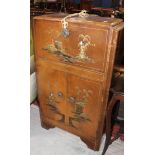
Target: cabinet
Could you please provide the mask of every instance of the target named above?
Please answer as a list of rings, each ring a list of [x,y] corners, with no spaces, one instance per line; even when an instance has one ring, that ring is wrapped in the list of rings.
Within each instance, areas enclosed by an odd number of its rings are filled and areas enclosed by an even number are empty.
[[[67,15],[65,14],[55,14],[51,15],[47,15],[34,17],[33,24],[34,41],[36,65],[38,90],[38,97],[40,104],[40,112],[42,127],[49,128],[56,126],[81,137],[81,138],[91,149],[98,150],[99,148],[104,126],[105,114],[111,77],[115,54],[117,47],[117,40],[119,32],[123,29],[123,25],[122,20],[118,19],[106,18],[90,15],[86,18],[82,18],[77,16],[66,20],[68,25],[66,29],[64,26],[63,20]]]

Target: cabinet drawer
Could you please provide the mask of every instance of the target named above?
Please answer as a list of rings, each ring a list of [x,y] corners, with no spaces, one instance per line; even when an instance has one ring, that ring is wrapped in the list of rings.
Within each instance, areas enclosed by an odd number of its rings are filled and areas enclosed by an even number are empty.
[[[48,59],[52,61],[56,61],[86,68],[99,71],[104,72],[107,47],[108,37],[108,30],[98,26],[94,27],[80,26],[80,31],[79,28],[79,23],[69,23],[69,30],[70,34],[68,37],[64,37],[61,33],[62,33],[62,26],[60,21],[40,20],[34,20],[35,28],[34,34],[35,46],[35,51],[37,56],[39,57]]]

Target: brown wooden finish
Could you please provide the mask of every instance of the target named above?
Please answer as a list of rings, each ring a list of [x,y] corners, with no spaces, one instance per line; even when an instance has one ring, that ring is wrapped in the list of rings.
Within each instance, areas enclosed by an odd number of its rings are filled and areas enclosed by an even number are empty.
[[[61,27],[61,23],[59,22],[41,21],[37,21],[37,24],[42,26],[38,26],[36,30],[37,31],[36,34],[37,34],[36,38],[38,39],[36,49],[36,53],[38,56],[39,57],[46,58],[52,61],[64,62],[62,60],[54,55],[43,50],[44,47],[45,49],[48,45],[53,43],[53,42],[58,40],[62,42],[63,43],[63,47],[68,54],[68,55],[77,56],[79,52],[79,46],[78,48],[79,39],[78,37],[80,34],[92,36],[94,33],[95,30],[96,34],[93,39],[92,37],[90,42],[96,46],[89,46],[87,50],[89,52],[86,52],[89,58],[90,56],[90,58],[95,61],[92,63],[83,63],[77,62],[72,65],[76,65],[81,66],[88,68],[93,69],[100,71],[103,71],[105,65],[104,61],[105,57],[106,46],[107,42],[108,31],[106,30],[99,29],[93,28],[88,29],[87,27],[81,27],[81,30],[79,31],[76,30],[80,27],[76,24],[71,24],[70,29],[71,36],[68,38],[67,39],[60,35]],[[52,29],[52,27],[54,27],[58,28],[58,30]],[[41,40],[39,36],[43,36]],[[102,40],[98,40],[98,38],[102,38]],[[100,55],[100,57],[97,56]],[[74,37],[77,36],[76,38]]]
[[[43,127],[48,128],[56,126],[68,131],[81,137],[81,138],[91,149],[98,150],[99,148],[104,126],[105,115],[110,84],[117,43],[118,34],[123,28],[123,24],[121,20],[117,19],[103,18],[95,16],[91,16],[86,19],[80,19],[78,16],[67,20],[69,24],[69,36],[65,37],[61,35],[62,30],[61,19],[67,15],[57,15],[34,17],[34,43],[37,75],[38,91],[38,97],[40,104],[40,114]],[[90,42],[89,46],[86,49],[84,58],[79,56],[81,49],[80,39],[85,36]],[[82,45],[86,43],[82,40]],[[79,37],[80,33],[82,37]]]

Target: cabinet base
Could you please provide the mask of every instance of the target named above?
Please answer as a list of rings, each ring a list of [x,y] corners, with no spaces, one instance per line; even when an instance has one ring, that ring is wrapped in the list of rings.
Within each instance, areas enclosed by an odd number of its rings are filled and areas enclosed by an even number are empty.
[[[48,130],[49,128],[50,130],[50,126],[45,123],[46,122],[41,122],[42,129],[43,128]]]
[[[91,149],[95,151],[99,151],[100,146],[100,142],[97,141],[99,140],[92,141],[82,138],[80,139],[87,145],[89,149]]]
[[[83,142],[87,145],[89,149],[91,149],[95,151],[99,151],[100,145],[100,139],[92,139],[92,140],[85,138],[79,136]],[[56,126],[52,125],[52,123],[48,121],[48,120],[43,117],[41,117],[41,126],[46,129],[48,130],[48,129],[53,128]],[[73,133],[73,134],[77,135],[74,133]]]
[[[43,115],[42,115],[40,111],[40,119],[42,128],[47,129],[47,130],[51,128],[52,128],[56,127],[44,119]]]

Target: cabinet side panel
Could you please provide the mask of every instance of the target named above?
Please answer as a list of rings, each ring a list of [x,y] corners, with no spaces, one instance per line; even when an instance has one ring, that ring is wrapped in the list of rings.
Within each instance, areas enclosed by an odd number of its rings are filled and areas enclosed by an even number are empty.
[[[96,148],[99,148],[100,144],[100,142],[103,132],[104,127],[105,129],[105,117],[107,105],[108,102],[109,92],[111,81],[112,76],[113,68],[115,57],[115,56],[117,45],[118,36],[119,32],[123,30],[123,22],[115,27],[111,27],[109,33],[109,38],[107,50],[106,62],[104,80],[104,84],[105,84],[103,88],[103,97],[102,104],[106,106],[102,106],[101,105],[99,114],[100,116],[98,125],[97,136],[98,141],[96,141]]]

